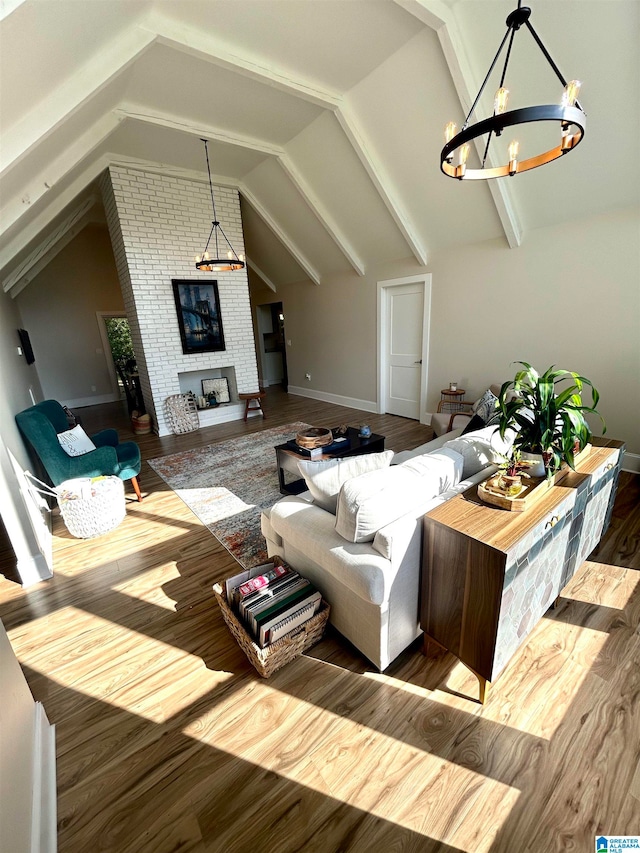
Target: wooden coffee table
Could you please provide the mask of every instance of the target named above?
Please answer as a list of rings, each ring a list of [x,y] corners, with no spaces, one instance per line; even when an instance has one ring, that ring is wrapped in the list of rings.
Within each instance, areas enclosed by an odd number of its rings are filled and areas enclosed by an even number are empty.
[[[287,495],[296,495],[306,490],[306,484],[304,479],[299,478],[299,470],[296,463],[302,460],[310,460],[309,454],[296,451],[288,442],[275,447],[280,494]],[[384,451],[385,437],[378,434],[372,433],[369,438],[360,438],[358,428],[348,427],[346,437],[349,441],[344,449],[322,454],[316,460],[323,460],[355,456]],[[285,471],[297,475],[298,479],[285,483]],[[333,432],[335,437],[339,437],[335,428]]]

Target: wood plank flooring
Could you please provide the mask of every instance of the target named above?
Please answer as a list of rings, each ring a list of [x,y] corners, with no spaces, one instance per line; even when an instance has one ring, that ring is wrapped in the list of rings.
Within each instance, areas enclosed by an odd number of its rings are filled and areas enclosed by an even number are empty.
[[[640,477],[622,474],[612,527],[603,544],[563,594],[560,606],[541,621],[493,688],[484,708],[477,703],[477,681],[450,654],[424,659],[419,640],[381,676],[333,629],[307,654],[265,681],[257,676],[223,624],[210,587],[234,571],[234,560],[145,463],[140,481],[145,498],[140,505],[129,491],[127,519],[111,534],[92,541],[74,540],[55,518],[55,578],[26,591],[0,577],[0,615],[34,694],[57,729],[59,852],[166,853],[185,850],[200,853],[379,851],[418,853],[505,853],[592,852],[595,834],[640,832],[640,571]],[[319,425],[367,422],[397,451],[429,440],[431,429],[404,419],[356,412],[270,390],[266,403],[267,420],[258,417],[181,436],[138,438],[145,459],[299,420]],[[123,438],[130,429],[119,406],[102,406],[81,411],[86,431],[117,425]]]

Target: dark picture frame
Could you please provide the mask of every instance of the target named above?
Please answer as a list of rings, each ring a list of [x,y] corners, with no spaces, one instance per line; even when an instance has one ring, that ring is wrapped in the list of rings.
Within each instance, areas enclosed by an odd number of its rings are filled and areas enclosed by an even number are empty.
[[[32,347],[28,331],[24,329],[18,329],[18,334],[25,359],[27,364],[30,365],[35,362],[35,356]]]
[[[225,351],[225,345],[217,281],[183,280],[172,279],[172,283],[183,352],[187,354],[206,352]]]

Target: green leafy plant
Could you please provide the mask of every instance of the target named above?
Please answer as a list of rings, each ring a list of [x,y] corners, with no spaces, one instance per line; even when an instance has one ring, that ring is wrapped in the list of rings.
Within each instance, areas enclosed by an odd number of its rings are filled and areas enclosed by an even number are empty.
[[[602,417],[596,408],[599,400],[599,393],[589,380],[574,372],[563,370],[554,370],[554,364],[541,375],[529,363],[518,361],[524,369],[517,372],[515,377],[502,385],[498,399],[500,436],[504,439],[507,429],[515,430],[514,450],[541,454],[544,460],[547,475],[550,479],[565,461],[571,468],[575,469],[575,454],[585,447],[591,436],[591,431],[585,419],[585,413],[597,414],[606,433],[606,426]],[[590,404],[584,403],[582,396],[588,387],[590,391]]]
[[[127,406],[130,413],[136,410],[140,415],[144,410],[144,405],[131,378],[136,369],[136,361],[128,321],[125,317],[107,317],[104,321],[115,368],[123,388],[127,402]]]
[[[529,478],[528,470],[531,466],[532,462],[522,459],[522,452],[517,448],[513,447],[508,455],[503,456],[503,460],[497,466],[499,471],[505,475],[511,477],[519,476]]]

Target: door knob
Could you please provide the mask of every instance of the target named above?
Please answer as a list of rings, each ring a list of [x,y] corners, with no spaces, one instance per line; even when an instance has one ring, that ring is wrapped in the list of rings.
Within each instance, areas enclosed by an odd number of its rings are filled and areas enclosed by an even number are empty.
[[[414,361],[414,364],[422,364],[422,359],[418,360],[420,361]]]

